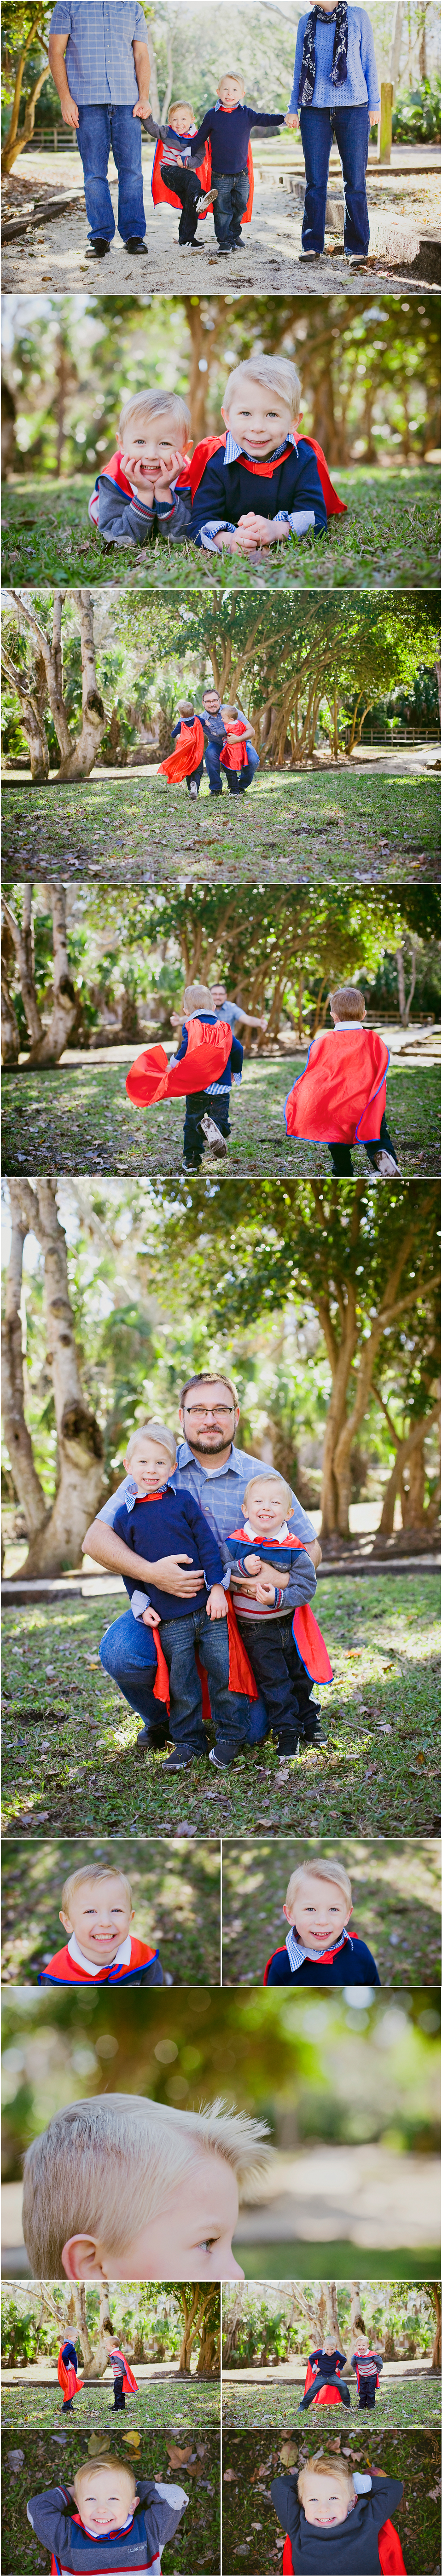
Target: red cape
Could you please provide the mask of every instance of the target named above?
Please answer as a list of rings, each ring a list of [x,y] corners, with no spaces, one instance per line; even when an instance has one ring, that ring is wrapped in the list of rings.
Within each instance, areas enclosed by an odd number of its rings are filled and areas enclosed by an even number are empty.
[[[131,2393],[138,2393],[138,2386],[136,2379],[129,2363],[121,2351],[119,2347],[113,2346],[114,2357],[118,2357],[124,2364],[124,2376],[122,2385],[124,2394]]]
[[[233,1605],[226,1593],[229,1646],[229,1689],[241,1693],[254,1701],[259,1697],[258,1689],[239,1630]],[[164,1705],[169,1713],[170,1708],[170,1695],[168,1667],[160,1641],[160,1629],[152,1630],[157,1657],[157,1671],[153,1696]],[[211,1712],[208,1679],[197,1652],[196,1660],[202,1686],[202,1717],[206,1723],[210,1720]]]
[[[382,2576],[407,2576],[399,2536],[390,2519],[387,2519],[378,2536],[378,2545],[379,2565],[382,2571]],[[283,2576],[294,2576],[292,2553],[289,2535],[285,2539],[282,2561]]]
[[[328,1684],[333,1678],[332,1669],[323,1637],[309,1603],[299,1604],[295,1610],[292,1625],[292,1631],[298,1650],[299,1655],[309,1678],[319,1683]],[[296,1538],[293,1532],[289,1532],[292,1547],[300,1549],[305,1548],[305,1543]],[[243,1538],[244,1534],[243,1529],[238,1529],[229,1535],[236,1538]],[[276,1553],[278,1546],[284,1546],[284,1541],[271,1541]]]
[[[198,442],[189,464],[181,470],[176,482],[176,489],[190,488],[192,505],[207,464],[215,453],[226,445],[226,433],[222,436],[211,437]],[[348,506],[341,502],[331,482],[324,454],[318,443],[311,436],[305,436],[305,443],[315,454],[328,517],[345,514]],[[279,457],[274,463],[266,459],[261,462],[249,460],[251,472],[270,477],[282,461]]]
[[[299,1076],[285,1102],[286,1134],[314,1141],[351,1143],[379,1138],[382,1117],[386,1108],[386,1075],[390,1059],[388,1049],[378,1033],[359,1027],[321,1032],[310,1047],[304,1073]]]
[[[179,1063],[170,1066],[164,1048],[159,1044],[142,1052],[131,1067],[126,1080],[126,1088],[129,1097],[136,1105],[149,1106],[166,1097],[181,1096],[204,1089],[224,1071],[231,1050],[232,1034],[228,1023],[218,1022],[215,1027],[191,1017],[185,1024],[189,1043],[185,1055]]]
[[[180,782],[184,777],[189,776],[196,770],[204,756],[204,732],[199,718],[195,717],[192,727],[182,719],[180,734],[175,751],[166,758],[160,766],[159,774],[165,774],[171,783]]]
[[[239,722],[235,723],[226,723],[227,740],[220,754],[220,764],[229,770],[238,772],[247,765],[247,741],[244,731]]]
[[[161,162],[164,146],[159,138],[156,146],[152,170],[151,183],[152,198],[155,206],[159,203],[170,203],[182,214],[181,201],[171,187],[166,186],[161,176]],[[211,158],[210,143],[206,142],[201,162],[196,167],[203,191],[207,192],[211,185]],[[209,210],[197,218],[204,221]],[[184,137],[182,141],[192,141],[192,137]]]
[[[322,2383],[317,2395],[312,2402],[319,2406],[332,2406],[343,2402],[336,2387]],[[308,2361],[305,2383],[304,2395],[309,2390],[318,2374],[312,2368]]]
[[[57,2366],[57,2377],[65,2400],[71,2400],[83,2386],[83,2381],[78,2377],[73,2364],[66,2365],[62,2357],[62,2352],[60,2348]]]
[[[66,1985],[71,1983],[76,1986],[83,1984],[90,1990],[109,1980],[109,1968],[105,1967],[89,1978],[86,1971],[70,1957],[67,1943],[47,1964],[46,1974],[52,1983]],[[157,1955],[155,1950],[131,1937],[131,1952],[130,1969],[134,1970],[145,1965]]]

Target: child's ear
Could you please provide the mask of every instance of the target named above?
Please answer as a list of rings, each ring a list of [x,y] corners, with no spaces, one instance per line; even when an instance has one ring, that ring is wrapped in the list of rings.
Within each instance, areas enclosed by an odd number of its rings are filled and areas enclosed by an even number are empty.
[[[228,429],[229,423],[228,416],[223,406],[221,406],[221,415],[225,424]]]
[[[73,1930],[72,1922],[68,1915],[64,1913],[60,1909],[59,1916],[59,1920],[70,1936]]]
[[[290,1924],[291,1918],[288,1908],[285,1903],[282,1910],[285,1918]]]

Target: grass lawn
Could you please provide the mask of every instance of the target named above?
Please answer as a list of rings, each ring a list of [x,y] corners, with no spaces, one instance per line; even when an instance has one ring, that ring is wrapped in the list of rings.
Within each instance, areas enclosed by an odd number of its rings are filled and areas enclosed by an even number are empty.
[[[177,1099],[146,1110],[133,1108],[125,1091],[127,1064],[89,1063],[86,1055],[83,1065],[65,1063],[50,1070],[21,1069],[3,1075],[3,1167],[12,1174],[26,1169],[32,1174],[63,1171],[178,1175],[182,1169],[184,1101]],[[296,1177],[330,1172],[328,1147],[285,1137],[284,1101],[306,1062],[306,1056],[245,1059],[241,1088],[233,1088],[228,1163],[216,1166],[243,1177],[254,1173]],[[436,1066],[408,1067],[392,1062],[388,1075],[386,1116],[405,1177],[440,1171],[440,1076]],[[364,1148],[356,1145],[353,1157],[355,1173],[368,1171]],[[206,1153],[208,1168],[215,1168],[214,1156]]]
[[[342,2448],[349,2452],[351,2467],[365,2473],[369,2470],[402,2480],[405,2494],[391,2517],[400,2536],[408,2576],[440,2576],[439,2534],[440,2530],[440,2440],[431,2432],[408,2434],[366,2434],[347,2439],[347,2425],[342,2436]],[[278,2441],[269,2444],[268,2437],[251,2432],[223,2438],[223,2576],[232,2576],[244,2560],[248,2576],[267,2576],[281,2565],[282,2536],[269,2489],[273,2478],[286,2472]],[[300,2451],[305,2457],[319,2448],[318,2432],[300,2442]]]
[[[28,878],[32,867],[70,880],[79,877],[156,882],[186,873],[204,881],[220,868],[227,886],[239,880],[312,882],[379,881],[440,879],[440,784],[437,777],[392,776],[345,770],[336,775],[261,772],[245,797],[211,797],[204,781],[198,804],[191,804],[184,788],[168,789],[148,771],[119,778],[97,776],[85,784],[40,786],[3,782],[3,869],[15,882]]]
[[[168,2380],[139,2382],[137,2395],[132,2398],[125,2411],[125,2430],[167,2430],[171,2423],[183,2430],[220,2423],[220,2381],[208,2382],[185,2376]],[[3,2380],[1,2394],[2,2431],[46,2426],[58,2431],[61,2417],[60,2390],[56,2381],[50,2387],[28,2382],[24,2372],[18,2384],[7,2385]],[[74,2425],[79,2430],[93,2426],[106,2431],[110,2438],[116,2428],[112,2385],[106,2381],[105,2385],[86,2385],[75,2400]]]
[[[347,502],[348,517],[331,520],[325,535],[284,542],[283,548],[262,554],[256,568],[237,557],[223,556],[223,585],[225,589],[332,590],[342,588],[425,588],[437,582],[439,562],[439,481],[436,469],[415,464],[412,468],[369,469],[354,466],[338,474],[340,497]],[[172,591],[182,590],[183,579],[200,590],[219,582],[219,558],[203,557],[198,547],[173,546],[160,539],[142,549],[119,547],[117,552],[91,531],[87,513],[93,477],[77,475],[63,483],[48,477],[22,477],[4,487],[3,551],[3,581],[6,588],[31,582],[36,586],[116,583]]]
[[[8,1836],[109,1832],[176,1833],[184,1826],[199,1835],[288,1834],[295,1821],[298,1834],[431,1835],[438,1833],[438,1620],[440,1591],[437,1573],[419,1573],[420,1578],[387,1574],[326,1580],[319,1588],[319,1614],[336,1676],[323,1698],[326,1750],[305,1752],[294,1773],[282,1774],[272,1742],[244,1753],[227,1776],[216,1780],[206,1764],[195,1763],[184,1777],[165,1775],[162,1753],[139,1758],[134,1751],[138,1722],[97,1660],[101,1634],[122,1609],[121,1597],[34,1604],[4,1614],[4,1669],[5,1717],[3,1771],[4,1829]]]
[[[134,2467],[141,2477],[181,2483],[189,2495],[189,2505],[172,2541],[162,2549],[163,2576],[193,2576],[196,2566],[207,2576],[219,2576],[219,2436],[212,2432],[199,2436],[197,2452],[178,2466],[169,2456],[175,2430],[179,2430],[181,2448],[185,2448],[171,2398],[169,2449],[163,2432],[141,2437],[137,2449],[132,2448],[130,2433],[112,2435],[112,2455]],[[49,2576],[48,2552],[31,2531],[26,2512],[27,2500],[32,2495],[52,2489],[60,2480],[69,2485],[78,2469],[88,2458],[91,2436],[87,2433],[69,2429],[51,2436],[45,2433],[21,2433],[20,2450],[3,2453],[3,2576],[38,2576],[41,2569]]]
[[[355,1840],[345,1833],[345,1865],[351,1876],[354,1916],[350,1929],[363,1937],[375,1959],[382,1984],[401,1987],[409,1982],[411,1973],[419,1985],[440,1983],[439,1870],[439,1846],[432,1840]],[[284,1943],[286,1928],[283,1910],[289,1875],[305,1858],[306,1842],[291,1834],[286,1841],[263,1838],[258,1852],[230,1839],[223,1851],[223,1984],[261,1984],[265,1962]],[[337,1853],[333,1839],[311,1837],[311,1857],[332,1858]],[[320,1597],[320,1621],[327,1628],[323,1586]],[[378,1675],[382,1673],[381,1653],[378,1649]]]
[[[270,2370],[266,2385],[227,2384],[223,2378],[222,2417],[224,2430],[263,2429],[293,2430],[302,2438],[298,2408],[304,2384],[284,2386]],[[440,2381],[437,2374],[434,2378],[381,2382],[376,2394],[375,2420],[377,2429],[402,2429],[433,2425],[438,2432],[440,2425]],[[356,2387],[351,2382],[351,2408],[344,2413],[333,2407],[309,2410],[311,2430],[316,2429],[321,2439],[328,2434],[335,2437],[339,2425],[342,2441],[346,2442],[353,2435],[355,2417],[358,2413]]]

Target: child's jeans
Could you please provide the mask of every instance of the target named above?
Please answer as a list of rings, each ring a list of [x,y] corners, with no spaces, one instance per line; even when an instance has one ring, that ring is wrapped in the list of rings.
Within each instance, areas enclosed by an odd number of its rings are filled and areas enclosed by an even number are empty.
[[[196,781],[198,794],[204,767],[204,760],[202,760],[190,775],[186,775],[186,788],[189,795],[192,781]]]
[[[359,2382],[359,2407],[361,2410],[374,2409],[376,2397],[376,2380],[374,2375],[370,2377],[362,2377]]]
[[[248,786],[255,771],[259,766],[259,757],[252,743],[247,743],[247,765],[238,772],[221,768],[220,749],[216,743],[209,741],[206,746],[205,760],[211,794],[222,793],[223,776],[226,777],[229,793],[243,792]]]
[[[286,1727],[291,1732],[295,1723],[305,1741],[314,1740],[319,1716],[319,1706],[310,1699],[312,1684],[301,1661],[292,1631],[292,1614],[280,1614],[279,1618],[255,1620],[247,1614],[243,1617],[237,1612],[238,1623],[266,1710],[267,1724],[263,1725],[259,1702],[251,1705],[251,1717],[247,1742],[262,1742],[273,1725],[279,1732]]]
[[[231,247],[232,243],[240,241],[241,235],[241,217],[247,207],[249,195],[249,177],[247,168],[235,174],[218,174],[217,179],[218,195],[213,207],[213,215],[216,238],[221,247]]]
[[[300,125],[306,172],[306,186],[301,246],[319,253],[323,251],[328,173],[332,143],[335,136],[343,172],[345,210],[344,233],[344,251],[347,256],[367,255],[370,236],[366,189],[366,175],[370,126],[368,104],[362,104],[351,107],[303,108],[300,112]]]
[[[186,1096],[186,1109],[183,1140],[183,1152],[185,1161],[192,1169],[200,1169],[206,1142],[201,1126],[201,1120],[206,1115],[210,1116],[222,1135],[226,1136],[230,1134],[229,1108],[231,1095],[229,1090],[223,1094],[213,1095],[206,1091],[202,1091]]]
[[[385,1114],[382,1115],[379,1137],[369,1141],[363,1140],[368,1161],[372,1168],[376,1168],[379,1151],[386,1150],[396,1163],[395,1149],[389,1134]],[[350,1144],[337,1143],[329,1141],[329,1150],[332,1160],[332,1170],[336,1177],[352,1177],[353,1168]]]
[[[114,2382],[114,2411],[120,2411],[125,2409],[125,2392],[123,2388],[122,2379],[120,2375]]]
[[[160,174],[164,184],[169,191],[179,198],[182,209],[178,229],[178,239],[181,244],[191,244],[197,236],[197,206],[202,193],[201,182],[197,175],[185,166],[181,168],[167,163],[160,165]]]
[[[347,2383],[337,2374],[331,2372],[327,2380],[321,2373],[316,2377],[300,2403],[299,2411],[307,2411],[317,2396],[320,2389],[332,2387],[339,2392],[339,2396],[345,2407],[350,2408],[350,2393]]]
[[[124,241],[137,237],[143,238],[146,232],[143,192],[140,119],[133,119],[131,106],[126,105],[112,106],[98,105],[79,106],[78,146],[83,165],[86,209],[90,241],[97,237],[111,241],[115,234],[115,222],[107,175],[111,145],[119,177],[118,228]]]
[[[247,1738],[252,1704],[247,1696],[229,1690],[229,1645],[227,1619],[210,1622],[203,1608],[185,1617],[161,1623],[161,1642],[170,1673],[171,1693],[170,1734],[182,1752],[207,1756],[207,1740],[201,1717],[201,1687],[194,1654],[197,1648],[208,1674],[211,1708],[216,1733],[222,1736],[223,1745],[236,1749],[238,1743]],[[156,1660],[153,1632],[128,1611],[115,1622],[101,1641],[100,1659],[104,1668],[116,1682],[127,1702],[148,1726],[161,1717],[161,1704],[153,1696]]]

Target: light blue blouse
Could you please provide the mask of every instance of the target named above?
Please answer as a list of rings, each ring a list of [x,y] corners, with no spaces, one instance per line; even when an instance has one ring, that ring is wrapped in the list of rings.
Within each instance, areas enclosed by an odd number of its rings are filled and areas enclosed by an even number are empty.
[[[371,22],[365,9],[348,5],[348,35],[347,80],[337,88],[331,81],[331,74],[336,21],[332,16],[328,22],[317,20],[315,40],[316,73],[312,104],[313,108],[350,107],[366,103],[373,110],[381,104]],[[297,113],[305,30],[311,13],[306,11],[298,22],[292,93],[288,113]]]

